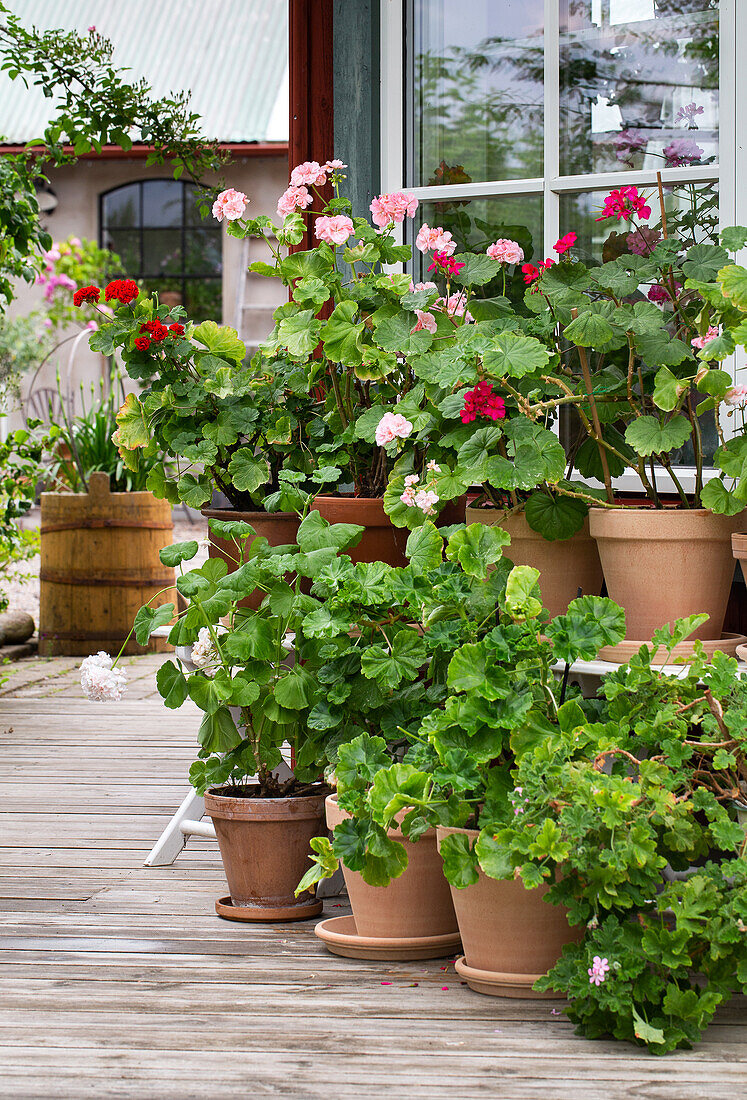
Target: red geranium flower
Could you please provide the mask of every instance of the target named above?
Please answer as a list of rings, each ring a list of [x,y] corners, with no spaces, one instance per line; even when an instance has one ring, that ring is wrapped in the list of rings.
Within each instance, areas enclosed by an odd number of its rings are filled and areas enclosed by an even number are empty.
[[[73,297],[74,306],[79,307],[85,302],[99,303],[101,291],[98,287],[91,285],[76,290]]]
[[[113,299],[119,300],[122,304],[130,304],[139,294],[139,290],[136,283],[132,280],[114,280],[108,284],[105,290],[105,299],[107,302]]]
[[[143,351],[147,350],[150,346],[151,342],[149,336],[140,336],[135,339],[135,347],[139,350]]]
[[[618,189],[614,189],[605,197],[602,214],[594,220],[599,221],[614,217],[619,221],[623,219],[630,221],[635,214],[642,220],[647,220],[651,215],[651,209],[646,203],[645,197],[638,193],[637,187],[631,186],[626,186]]]
[[[139,331],[148,333],[154,342],[160,342],[167,336],[168,330],[158,319],[142,324]]]
[[[493,420],[505,418],[505,402],[501,397],[493,393],[492,383],[485,381],[479,381],[473,390],[469,391],[465,394],[464,406],[460,414],[462,422],[466,424],[473,421],[479,416]]]
[[[553,247],[558,254],[562,254],[570,250],[577,240],[577,234],[574,232],[570,232],[559,239]]]
[[[170,333],[175,336],[184,334],[185,330],[184,326],[179,323],[173,323],[168,326]]]

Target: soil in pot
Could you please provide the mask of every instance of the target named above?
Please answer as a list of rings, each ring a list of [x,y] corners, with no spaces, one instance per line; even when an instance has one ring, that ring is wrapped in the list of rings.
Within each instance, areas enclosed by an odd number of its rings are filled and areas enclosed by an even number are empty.
[[[251,524],[258,536],[266,538],[271,546],[295,544],[300,520],[296,513],[253,511],[244,512],[232,509],[220,509],[206,508],[200,513],[207,519],[236,520]],[[222,558],[227,562],[229,574],[238,568],[236,549],[233,540],[220,538],[216,533],[209,529],[209,537],[210,541],[209,556]],[[251,595],[241,602],[240,606],[258,610],[264,596],[263,592],[257,589]],[[294,579],[292,574],[286,574],[285,579],[290,583]]]
[[[624,608],[626,616],[626,640],[623,646],[636,648],[651,639],[654,631],[679,618],[703,612],[709,615],[708,621],[692,634],[681,655],[692,653],[692,639],[720,640],[734,572],[731,535],[745,527],[745,512],[735,516],[716,515],[704,509],[594,508],[590,511],[590,530],[598,546],[609,597]],[[616,654],[617,647],[608,647],[599,653],[602,660],[626,660],[625,656]],[[743,639],[735,635],[716,647],[732,652]]]
[[[343,866],[343,872],[355,923],[355,929],[348,929],[353,944],[364,939],[374,941],[372,953],[357,955],[361,957],[417,958],[440,957],[453,953],[459,946],[458,928],[449,886],[443,874],[442,862],[437,849],[435,830],[430,830],[416,842],[407,841],[397,829],[388,834],[405,845],[408,856],[408,864],[403,874],[384,887],[374,887],[365,882],[360,874]],[[349,815],[338,807],[336,794],[326,799],[327,824],[331,830]],[[398,954],[382,954],[384,940]],[[336,946],[330,942],[328,946],[334,951]],[[430,944],[433,953],[427,953]]]
[[[530,527],[523,512],[507,515],[502,510],[466,507],[466,522],[500,526],[510,534],[511,544],[503,549],[505,556],[515,565],[528,565],[541,571],[539,583],[544,605],[553,617],[565,613],[570,602],[578,596],[580,588],[583,595],[599,595],[602,590],[602,569],[596,544],[590,535],[588,518],[578,533],[566,540],[548,541]]]
[[[216,904],[218,914],[239,920],[264,921],[308,919],[321,913],[322,904],[311,890],[296,898],[294,891],[309,866],[309,850],[311,838],[325,834],[324,801],[329,789],[324,784],[313,784],[294,795],[282,797],[258,797],[258,787],[225,788],[213,789],[205,793],[205,812],[213,820],[231,897]]]
[[[456,964],[457,970],[474,991],[496,996],[556,999],[560,994],[534,992],[532,985],[555,964],[565,944],[581,938],[584,929],[568,926],[565,909],[545,901],[546,886],[528,890],[520,880],[497,880],[489,878],[480,869],[478,882],[463,889],[450,887],[465,954]],[[457,832],[467,835],[473,841],[479,835],[477,830],[446,828],[438,828],[438,845],[447,835]]]

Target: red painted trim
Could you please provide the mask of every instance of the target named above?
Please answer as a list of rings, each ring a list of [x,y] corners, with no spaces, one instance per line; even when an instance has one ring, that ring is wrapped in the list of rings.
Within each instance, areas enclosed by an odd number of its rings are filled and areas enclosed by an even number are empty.
[[[334,155],[333,80],[333,0],[289,0],[289,97],[290,101],[289,142],[289,173],[295,165],[308,160],[314,160],[323,163]],[[303,249],[311,247],[307,235],[297,248]]]
[[[237,157],[284,157],[288,155],[289,142],[256,142],[254,143],[221,143],[219,148],[232,154]],[[102,148],[101,153],[90,152],[82,155],[79,159],[144,159],[154,150],[153,145],[134,144],[131,149],[125,150],[118,146],[107,145]],[[44,147],[33,147],[29,149],[23,145],[7,145],[0,145],[0,154],[43,153]],[[66,155],[72,154],[73,146],[63,146]]]

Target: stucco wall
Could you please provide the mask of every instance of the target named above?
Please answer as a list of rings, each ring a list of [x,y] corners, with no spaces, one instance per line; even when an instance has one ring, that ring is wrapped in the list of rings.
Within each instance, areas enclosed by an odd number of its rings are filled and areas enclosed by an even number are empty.
[[[80,160],[73,166],[49,172],[50,181],[58,199],[58,206],[47,219],[47,229],[56,241],[72,235],[95,239],[99,236],[99,195],[123,183],[150,178],[169,178],[169,170],[163,167],[146,167],[143,159]],[[269,251],[258,242],[241,242],[223,232],[223,322],[239,328],[249,347],[265,337],[272,325],[272,310],[287,297],[279,282],[252,275],[247,275],[245,300],[249,308],[245,309],[242,323],[237,323],[236,307],[242,260],[270,259]],[[226,184],[246,193],[251,203],[248,213],[274,215],[278,197],[287,186],[288,171],[286,156],[237,158],[225,171]],[[99,379],[104,365],[103,359],[88,350],[85,339],[78,345],[71,371],[71,388],[77,395],[79,383]],[[69,344],[39,372],[34,387],[54,387],[57,366],[64,378],[69,368]],[[18,296],[10,311],[11,315],[25,314],[38,307],[43,299],[42,287],[19,286]],[[20,423],[20,413],[15,413],[9,426]]]

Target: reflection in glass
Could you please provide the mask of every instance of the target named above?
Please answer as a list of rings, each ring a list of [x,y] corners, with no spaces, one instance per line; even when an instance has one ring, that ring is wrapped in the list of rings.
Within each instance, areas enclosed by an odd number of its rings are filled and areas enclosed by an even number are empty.
[[[410,25],[413,29],[413,67],[409,116],[415,120],[409,155],[408,184],[413,186],[536,177],[543,173],[543,37],[544,0],[463,0],[459,4],[442,0],[414,0]]]
[[[673,167],[712,163],[718,160],[719,0],[560,0],[560,170],[563,175],[630,169]]]
[[[208,319],[214,319],[220,316],[222,307],[222,287],[220,279],[212,279],[207,278],[187,280],[185,284],[186,290],[186,298],[185,305],[189,316],[197,322]]]
[[[182,243],[182,235],[181,230],[152,230],[144,230],[143,237],[143,273],[151,276],[180,273],[183,266]]]
[[[182,202],[183,184],[170,180],[153,180],[144,182],[143,191],[143,226],[156,228],[172,226],[180,226],[182,222]]]
[[[102,218],[104,227],[132,227],[140,224],[141,215],[140,200],[140,186],[138,182],[120,187],[115,190],[104,195],[102,205]]]
[[[543,196],[531,194],[522,196],[505,196],[481,199],[440,202],[422,202],[414,222],[414,232],[424,222],[433,227],[439,226],[451,232],[457,244],[456,252],[484,253],[489,245],[500,238],[516,241],[521,246],[526,261],[540,259],[543,242]],[[517,304],[523,300],[525,288],[520,269],[509,268],[510,279],[506,287],[506,294]],[[424,255],[414,249],[414,279],[431,280],[427,268],[433,258],[431,252]],[[502,293],[502,276],[480,290],[480,297],[490,297]]]
[[[103,247],[117,254],[120,258],[123,270],[128,274],[140,272],[141,268],[140,247],[140,235],[137,230],[112,229],[103,231],[102,240]]]
[[[220,229],[194,229],[185,235],[184,272],[191,275],[199,274],[213,275],[222,273],[222,239]]]

